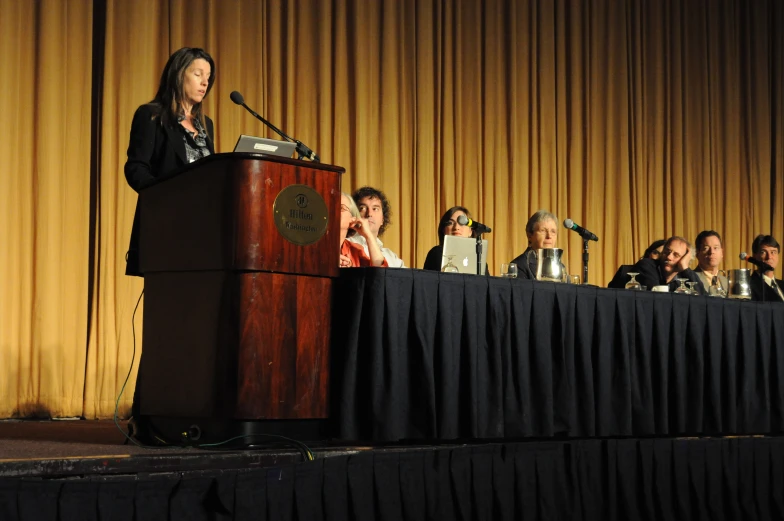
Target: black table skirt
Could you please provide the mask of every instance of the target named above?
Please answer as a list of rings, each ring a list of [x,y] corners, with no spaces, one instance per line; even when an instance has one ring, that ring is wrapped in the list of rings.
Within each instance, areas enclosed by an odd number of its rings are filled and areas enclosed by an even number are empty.
[[[436,450],[367,451],[274,468],[121,476],[105,479],[89,476],[83,479],[0,479],[0,519],[25,521],[144,520],[380,520],[478,520],[483,521],[546,520],[784,520],[784,439],[749,438],[745,439],[655,440],[580,440],[515,443]]]
[[[334,293],[332,359],[332,414],[341,438],[371,440],[584,436],[645,436],[652,435],[771,433],[784,432],[784,304],[734,301],[707,297],[628,291],[550,283],[410,270],[372,269],[342,269]]]

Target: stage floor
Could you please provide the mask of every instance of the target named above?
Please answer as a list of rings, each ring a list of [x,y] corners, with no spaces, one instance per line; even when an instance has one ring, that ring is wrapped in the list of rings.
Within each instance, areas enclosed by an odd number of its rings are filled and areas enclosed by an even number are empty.
[[[171,447],[149,448],[137,446],[129,442],[112,420],[0,420],[0,477],[56,477],[142,473],[177,472],[261,468],[304,461],[303,453],[295,447],[278,442],[257,445],[241,450],[216,449],[212,450],[190,447]],[[315,458],[353,454],[371,449],[367,446],[330,445],[327,441],[308,445]],[[127,421],[120,421],[119,426],[127,433]]]
[[[59,478],[178,472],[190,473],[204,471],[210,473],[240,469],[259,469],[303,462],[306,458],[302,450],[284,441],[273,441],[235,449],[210,449],[180,446],[160,447],[140,447],[128,441],[124,433],[128,431],[127,421],[119,421],[120,430],[112,420],[74,420],[0,420],[0,478],[21,477]],[[350,455],[367,452],[431,451],[435,449],[446,449],[486,444],[482,441],[462,442],[375,444],[326,441],[306,442],[314,459]]]
[[[112,420],[75,420],[0,420],[0,477],[57,477],[176,472],[213,471],[262,468],[302,462],[306,458],[301,450],[284,442],[272,442],[241,449],[209,449],[177,446],[148,448],[135,445],[128,441],[123,433],[127,431],[127,421],[119,421],[122,433]],[[483,445],[505,440],[468,440],[448,443],[349,444],[345,442],[318,441],[306,443],[315,459],[356,454],[362,452],[385,452],[445,449]],[[548,440],[528,439],[519,441],[535,442]],[[762,436],[739,436],[743,438],[762,438]],[[701,439],[685,437],[679,440]]]

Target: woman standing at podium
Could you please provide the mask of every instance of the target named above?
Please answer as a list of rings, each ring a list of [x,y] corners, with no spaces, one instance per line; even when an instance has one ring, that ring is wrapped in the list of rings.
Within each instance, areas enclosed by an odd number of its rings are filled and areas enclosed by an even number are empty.
[[[209,54],[198,48],[182,48],[171,55],[163,71],[157,93],[152,101],[139,107],[133,117],[127,154],[128,158],[124,169],[127,182],[136,192],[165,178],[186,165],[214,153],[214,129],[212,121],[202,113],[202,102],[213,86],[215,79],[215,65]],[[142,276],[139,270],[139,234],[140,222],[139,207],[137,203],[129,249],[126,258],[126,275]]]

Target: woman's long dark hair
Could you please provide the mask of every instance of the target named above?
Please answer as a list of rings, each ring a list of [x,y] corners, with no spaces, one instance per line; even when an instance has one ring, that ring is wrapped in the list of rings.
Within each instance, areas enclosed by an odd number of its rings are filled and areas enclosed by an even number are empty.
[[[185,73],[189,66],[197,59],[202,59],[208,62],[210,66],[210,74],[205,95],[209,94],[216,77],[215,65],[213,60],[207,52],[200,48],[186,48],[178,50],[170,56],[162,73],[158,90],[151,104],[157,107],[160,116],[161,124],[165,126],[171,126],[177,123],[182,110],[181,105],[184,96],[183,85]],[[191,110],[192,116],[197,119],[206,130],[206,124],[200,102],[194,105]]]
[[[441,218],[438,227],[439,244],[443,246],[444,236],[444,229],[448,222],[452,217],[455,212],[461,211],[470,219],[472,218],[470,213],[467,208],[460,206],[454,206],[445,212]],[[475,237],[474,229],[472,229],[471,237]]]

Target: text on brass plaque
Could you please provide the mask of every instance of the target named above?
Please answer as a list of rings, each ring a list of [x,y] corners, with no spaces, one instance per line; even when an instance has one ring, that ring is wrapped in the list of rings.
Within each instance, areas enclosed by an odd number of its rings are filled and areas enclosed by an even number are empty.
[[[321,195],[312,188],[306,185],[297,184],[284,187],[277,196],[273,205],[273,215],[275,224],[282,237],[295,244],[304,246],[317,242],[326,232],[328,221],[328,212],[326,204]]]

